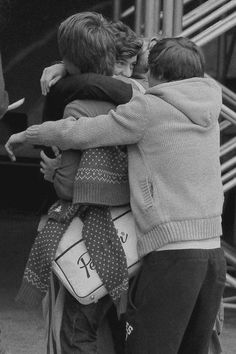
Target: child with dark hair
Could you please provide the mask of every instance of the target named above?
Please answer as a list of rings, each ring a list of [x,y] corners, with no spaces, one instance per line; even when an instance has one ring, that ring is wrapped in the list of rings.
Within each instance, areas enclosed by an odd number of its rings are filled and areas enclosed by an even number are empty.
[[[82,117],[78,120],[71,117],[65,120],[29,127],[26,131],[11,137],[6,146],[11,155],[15,144],[22,143],[43,144],[47,145],[54,144],[64,150],[70,148],[81,149],[118,144],[127,144],[128,148],[130,193],[132,210],[135,220],[138,242],[138,253],[143,262],[135,283],[135,295],[131,289],[129,306],[127,314],[127,354],[158,353],[207,353],[215,319],[218,311],[225,284],[226,265],[223,251],[220,245],[220,237],[222,233],[221,219],[223,200],[223,193],[219,155],[219,126],[218,121],[222,100],[221,90],[214,80],[204,77],[204,59],[199,47],[189,40],[181,38],[164,38],[157,42],[151,50],[149,56],[149,88],[144,95],[135,96],[130,103],[118,107],[116,111],[90,119]]]
[[[143,43],[142,39],[133,31],[132,31],[130,27],[126,25],[121,21],[111,23],[112,27],[115,38],[116,54],[116,60],[114,72],[115,75],[122,75],[127,77],[131,77],[135,66],[137,61],[137,54],[141,51]]]

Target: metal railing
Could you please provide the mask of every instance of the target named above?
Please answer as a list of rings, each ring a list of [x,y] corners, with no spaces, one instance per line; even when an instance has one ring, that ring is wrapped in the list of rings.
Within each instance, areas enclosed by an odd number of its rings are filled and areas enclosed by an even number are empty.
[[[232,267],[230,268],[234,271],[232,272],[236,271],[236,249],[224,241],[222,241],[222,248],[224,249],[224,253],[227,261],[228,267],[228,268]],[[231,296],[227,297],[224,297],[224,306],[225,308],[236,309],[236,296]],[[226,286],[228,286],[234,289],[236,289],[236,278],[227,272],[226,277]]]
[[[209,15],[205,16],[196,23],[184,30],[181,34],[182,36],[187,37],[191,36],[194,33],[200,30],[201,30],[201,34],[204,38],[205,34],[205,31],[202,31],[203,27],[209,24],[216,19],[222,16],[223,15],[228,14],[226,13],[234,8],[236,8],[236,4],[235,0],[232,0],[216,10],[210,13]],[[222,25],[222,21],[217,22],[219,23],[213,25],[213,31],[215,31],[214,28],[223,26]],[[227,16],[227,20],[224,22],[231,21],[231,16]],[[210,26],[206,31],[207,33],[212,31]]]
[[[222,131],[227,128],[233,124],[236,125],[236,113],[231,109],[225,105],[223,103],[221,110],[221,118],[225,119],[220,123],[220,130]]]
[[[183,35],[188,36],[195,32],[219,17],[225,14],[236,6],[235,0],[209,0],[198,6],[191,11],[190,11],[183,16],[183,7],[192,0],[167,0],[162,2],[161,0],[134,0],[135,4],[131,6],[122,13],[121,12],[121,0],[113,0],[113,17],[116,21],[119,18],[124,18],[134,13],[135,23],[134,27],[137,34],[140,35],[142,34],[146,37],[150,37],[157,34],[168,36]]]
[[[194,37],[190,38],[200,46],[202,46],[206,44],[224,33],[235,26],[236,22],[236,12],[234,12],[223,19],[219,21],[200,33]]]
[[[183,17],[183,28],[185,28],[189,26],[200,19],[204,16],[205,16],[209,13],[214,10],[218,7],[227,2],[229,0],[209,0],[204,3],[191,11],[190,11],[185,15]]]
[[[221,144],[220,151],[220,157],[222,157],[230,152],[234,149],[236,148],[236,137],[234,137],[227,142],[222,145]]]

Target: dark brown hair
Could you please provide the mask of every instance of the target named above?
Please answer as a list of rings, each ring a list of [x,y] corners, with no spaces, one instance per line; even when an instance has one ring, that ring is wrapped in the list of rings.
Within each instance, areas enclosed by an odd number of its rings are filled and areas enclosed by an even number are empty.
[[[195,43],[188,39],[183,37],[179,37],[177,38],[165,38],[158,40],[156,44],[151,48],[149,55],[148,60],[150,75],[157,79],[160,79],[166,81],[173,81],[191,78],[194,77],[204,77],[204,69],[205,63],[203,54],[200,49]]]
[[[113,75],[116,53],[114,35],[109,22],[100,14],[93,12],[80,12],[82,13],[77,13],[71,16],[61,23],[58,30],[58,46],[61,57],[66,59],[77,67],[78,67],[81,73],[90,72],[107,75]]]
[[[142,39],[138,37],[136,33],[128,26],[121,21],[117,21],[112,23],[112,27],[115,38],[116,54],[116,61],[119,62],[125,61],[137,55],[139,55],[138,54],[142,47],[143,43]]]

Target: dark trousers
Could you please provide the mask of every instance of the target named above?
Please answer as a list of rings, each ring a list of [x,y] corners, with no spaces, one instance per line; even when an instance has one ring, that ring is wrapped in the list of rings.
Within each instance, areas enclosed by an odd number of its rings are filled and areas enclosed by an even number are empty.
[[[66,291],[62,322],[60,337],[61,341],[62,354],[97,354],[97,334],[98,328],[102,322],[111,304],[111,300],[108,295],[99,300],[98,302],[87,305],[80,304],[70,293]]]
[[[126,354],[207,354],[214,324],[219,307],[225,284],[226,264],[223,250],[219,248],[212,250],[202,250],[196,249],[153,252],[144,257],[143,264],[140,272],[134,281],[133,288],[130,293],[130,300],[126,317]]]

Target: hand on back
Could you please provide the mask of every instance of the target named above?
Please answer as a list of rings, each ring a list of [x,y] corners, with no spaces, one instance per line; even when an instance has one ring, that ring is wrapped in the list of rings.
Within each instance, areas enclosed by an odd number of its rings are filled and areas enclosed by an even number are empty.
[[[61,62],[45,68],[40,79],[40,83],[41,89],[43,95],[47,95],[50,90],[51,87],[57,83],[60,79],[66,75],[66,70],[64,65],[63,62]]]

